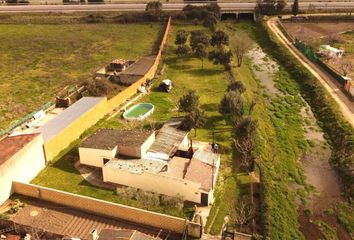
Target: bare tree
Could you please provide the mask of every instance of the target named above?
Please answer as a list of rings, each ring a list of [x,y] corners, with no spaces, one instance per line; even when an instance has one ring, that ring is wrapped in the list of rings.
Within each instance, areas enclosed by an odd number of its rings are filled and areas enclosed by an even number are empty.
[[[247,34],[241,33],[237,35],[235,35],[233,36],[231,42],[232,45],[235,51],[236,56],[237,60],[237,65],[239,68],[242,64],[244,56],[251,48],[253,44],[252,40],[249,38]]]
[[[239,231],[242,232],[242,227],[250,221],[254,216],[254,208],[249,204],[247,204],[242,200],[236,202],[235,211],[236,209],[236,216],[235,220],[236,222],[239,226]]]
[[[337,58],[332,58],[331,62],[335,67],[335,68],[339,70],[342,75],[346,77],[347,76],[352,72],[353,72],[354,68],[354,67],[351,61],[342,59],[343,58],[339,58],[335,57]]]
[[[255,135],[258,125],[257,121],[253,120],[250,116],[242,118],[239,122],[238,121],[235,125],[233,134],[234,136],[234,143],[236,150],[241,154],[240,165],[246,167],[247,171],[250,172],[252,167],[254,163],[254,153],[253,153],[256,146],[255,141]]]

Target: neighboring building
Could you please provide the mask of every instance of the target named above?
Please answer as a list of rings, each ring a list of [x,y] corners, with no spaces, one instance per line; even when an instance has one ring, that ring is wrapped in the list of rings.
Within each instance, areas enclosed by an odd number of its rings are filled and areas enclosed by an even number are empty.
[[[13,192],[12,187],[12,182],[15,181],[27,183],[31,181],[45,166],[45,158],[43,150],[43,139],[41,134],[36,133],[34,134],[30,134],[4,137],[0,142],[0,205],[6,201],[10,197]]]
[[[103,67],[96,71],[96,77],[107,77],[116,75],[125,70],[131,65],[135,62],[134,61],[121,59],[113,59],[108,66]]]
[[[134,83],[146,75],[149,71],[155,62],[157,56],[151,55],[148,56],[145,56],[139,59],[125,70],[123,71],[119,74],[115,76],[113,76],[112,80],[117,83],[120,84],[128,86]]]
[[[325,56],[330,57],[330,58],[337,57],[341,58],[343,56],[344,52],[344,50],[335,48],[329,45],[321,45],[319,48],[319,49],[318,53]]]
[[[79,100],[39,128],[34,131],[38,133],[42,133],[44,141],[44,148],[47,161],[51,161],[54,157],[67,147],[74,141],[79,138],[81,134],[98,121],[107,111],[107,99],[104,97],[84,97]]]
[[[79,147],[80,163],[83,164],[98,167],[103,167],[104,163],[115,157],[119,154],[119,155],[123,155],[138,158],[144,157],[147,150],[155,140],[155,131],[129,130],[105,129],[100,129],[94,134],[82,143]]]
[[[354,80],[350,79],[352,78],[347,77],[343,77],[345,80],[344,88],[353,99],[354,97]]]
[[[179,129],[181,118],[174,118],[165,124],[158,133],[155,140],[155,132],[148,132],[133,130],[123,130],[101,129],[97,133],[86,140],[79,148],[80,159],[80,163],[97,167],[102,167],[103,179],[106,182],[132,187],[161,194],[172,196],[181,195],[186,200],[205,205],[210,204],[213,200],[213,191],[217,176],[220,163],[220,155],[212,151],[210,144],[201,142],[194,142],[192,146],[188,145],[188,132]]]

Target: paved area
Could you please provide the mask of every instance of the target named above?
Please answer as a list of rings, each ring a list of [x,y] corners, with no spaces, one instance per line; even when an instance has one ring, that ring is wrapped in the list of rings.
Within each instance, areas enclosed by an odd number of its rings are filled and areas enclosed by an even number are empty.
[[[354,103],[350,101],[348,97],[341,91],[341,87],[337,81],[331,76],[327,73],[322,70],[314,64],[299,52],[296,48],[284,35],[277,26],[276,21],[277,21],[276,17],[271,19],[266,22],[268,26],[278,39],[289,51],[292,54],[315,76],[327,91],[334,99],[339,105],[339,109],[343,114],[346,120],[354,127]]]
[[[99,216],[87,213],[70,208],[59,205],[37,200],[28,200],[24,208],[20,209],[16,215],[12,219],[14,222],[22,224],[44,229],[51,232],[62,234],[73,237],[77,237],[83,239],[89,239],[91,232],[95,229],[99,231],[103,229],[117,229],[136,230],[144,234],[155,237],[157,239],[164,239],[168,234],[168,232],[142,226],[127,222]],[[170,235],[168,239],[170,240],[179,238]]]

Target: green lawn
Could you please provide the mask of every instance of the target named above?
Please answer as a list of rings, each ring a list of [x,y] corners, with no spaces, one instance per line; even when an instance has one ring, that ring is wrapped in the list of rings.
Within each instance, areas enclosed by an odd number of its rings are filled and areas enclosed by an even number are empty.
[[[69,24],[17,24],[0,24],[0,37],[1,41],[0,48],[0,96],[2,100],[0,104],[0,130],[6,127],[13,121],[22,117],[35,110],[48,101],[54,99],[57,93],[67,85],[79,84],[83,81],[92,77],[95,70],[104,65],[114,58],[135,59],[144,54],[150,53],[161,28],[160,24],[141,23],[137,24],[113,24],[108,23],[92,24],[77,23]],[[25,20],[21,18],[26,23],[38,18],[26,16]],[[43,16],[43,22],[51,21],[51,16]]]

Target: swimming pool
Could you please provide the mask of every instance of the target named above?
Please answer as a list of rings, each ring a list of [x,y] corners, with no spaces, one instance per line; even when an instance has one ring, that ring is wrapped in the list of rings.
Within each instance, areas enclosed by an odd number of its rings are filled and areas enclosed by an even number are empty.
[[[129,120],[142,120],[144,119],[153,113],[154,109],[154,105],[150,103],[140,103],[136,105],[135,105],[125,112],[124,113],[123,115],[124,119]]]

